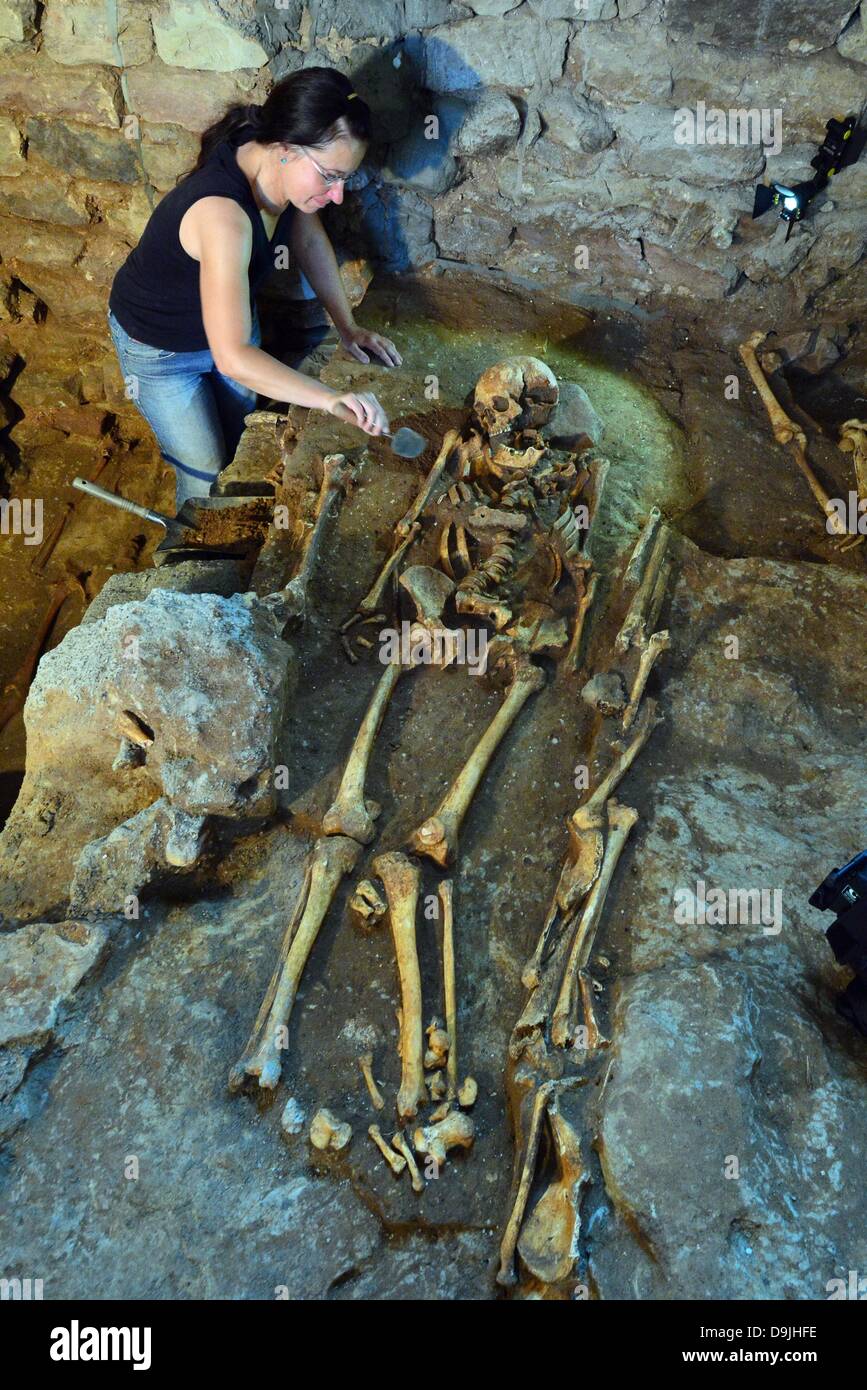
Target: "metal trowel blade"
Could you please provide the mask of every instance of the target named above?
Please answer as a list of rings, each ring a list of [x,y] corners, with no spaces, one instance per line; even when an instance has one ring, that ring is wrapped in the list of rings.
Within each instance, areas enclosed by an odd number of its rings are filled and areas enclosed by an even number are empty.
[[[427,447],[428,441],[417,432],[407,427],[402,427],[391,436],[391,448],[396,455],[408,459],[414,459],[421,455]]]

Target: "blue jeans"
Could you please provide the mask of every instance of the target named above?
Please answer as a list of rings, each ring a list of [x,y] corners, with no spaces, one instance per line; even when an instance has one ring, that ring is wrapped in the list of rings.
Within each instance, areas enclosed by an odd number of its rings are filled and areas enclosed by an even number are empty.
[[[175,468],[177,510],[187,498],[208,496],[220,471],[232,461],[244,427],[244,418],[255,409],[257,393],[218,371],[210,351],[172,351],[150,346],[129,336],[109,309],[108,322],[128,394],[157,438],[163,458]],[[254,313],[250,343],[256,347],[262,342],[258,315]]]

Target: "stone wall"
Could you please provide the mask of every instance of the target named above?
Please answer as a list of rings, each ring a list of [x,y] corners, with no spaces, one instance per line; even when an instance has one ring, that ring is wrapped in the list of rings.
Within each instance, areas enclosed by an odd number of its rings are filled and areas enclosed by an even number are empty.
[[[7,340],[0,357],[5,386],[0,416],[19,446],[40,441],[43,422],[98,435],[106,408],[132,419],[104,324],[113,271],[135,243],[154,204],[194,159],[198,133],[232,101],[262,100],[272,79],[313,63],[347,71],[375,112],[377,137],[343,207],[326,214],[336,243],[390,269],[410,269],[439,257],[496,268],[581,302],[614,300],[745,320],[769,315],[778,327],[805,315],[840,344],[850,341],[867,297],[867,158],[837,178],[828,197],[785,243],[774,213],[751,222],[753,187],[758,178],[803,179],[829,117],[862,112],[867,96],[867,28],[852,0],[691,0],[479,0],[472,6],[437,0],[45,0],[0,0],[0,329]],[[772,155],[758,143],[709,143],[714,110],[764,112]],[[685,110],[698,114],[705,142],[679,143],[674,134]]]

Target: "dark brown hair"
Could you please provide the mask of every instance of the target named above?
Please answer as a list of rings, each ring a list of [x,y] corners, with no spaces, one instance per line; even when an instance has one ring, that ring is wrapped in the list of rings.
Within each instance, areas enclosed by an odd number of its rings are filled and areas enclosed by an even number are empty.
[[[372,125],[370,109],[359,94],[350,99],[353,88],[351,80],[334,68],[312,66],[289,74],[275,84],[263,105],[234,105],[202,134],[198,161],[191,172],[200,169],[221,141],[245,125],[251,125],[254,139],[263,144],[280,143],[320,147],[343,135],[349,135],[361,142],[370,142]]]

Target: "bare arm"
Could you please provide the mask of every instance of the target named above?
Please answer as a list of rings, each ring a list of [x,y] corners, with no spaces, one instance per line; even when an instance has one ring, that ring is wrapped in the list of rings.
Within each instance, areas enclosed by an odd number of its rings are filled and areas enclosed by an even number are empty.
[[[339,333],[354,326],[353,313],[346,295],[333,247],[317,213],[303,213],[295,209],[290,229],[290,248],[297,263],[330,316]]]
[[[288,367],[249,342],[252,328],[247,270],[252,250],[252,228],[246,212],[232,200],[216,196],[197,200],[183,217],[179,231],[183,248],[200,263],[200,292],[204,327],[216,367],[222,373],[264,396],[306,407],[322,409],[345,419],[356,416],[356,423],[372,434],[387,428],[387,420],[375,397],[366,393],[342,395],[326,385]],[[339,409],[341,401],[349,407],[348,416]]]

